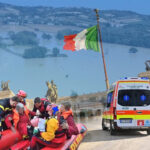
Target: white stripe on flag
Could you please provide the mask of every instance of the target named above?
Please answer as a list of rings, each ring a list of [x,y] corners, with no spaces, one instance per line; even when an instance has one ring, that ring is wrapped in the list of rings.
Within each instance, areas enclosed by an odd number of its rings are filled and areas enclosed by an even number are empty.
[[[84,30],[77,34],[78,35],[74,38],[75,44],[75,50],[78,50],[76,51],[83,49],[87,50],[86,49],[86,47],[85,43],[86,39],[86,35],[85,34],[87,33],[87,29]]]

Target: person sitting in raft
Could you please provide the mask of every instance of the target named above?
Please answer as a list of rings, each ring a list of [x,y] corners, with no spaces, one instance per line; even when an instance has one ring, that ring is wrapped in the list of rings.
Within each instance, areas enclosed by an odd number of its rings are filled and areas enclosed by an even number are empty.
[[[26,105],[25,98],[27,97],[27,93],[25,91],[21,90],[20,89],[16,95],[19,99],[19,102],[23,104],[24,106],[24,113],[25,111],[28,116],[30,112]],[[19,118],[19,115],[16,109],[13,109],[13,119],[15,128],[17,128],[17,125]],[[15,115],[15,119],[14,117]],[[16,117],[17,115],[18,117]]]
[[[56,118],[59,109],[58,108],[56,105],[52,104],[50,108],[49,109],[49,113],[50,117],[46,124],[46,132],[42,132],[41,131],[40,136],[38,136],[36,135],[32,137],[30,144],[30,148],[27,149],[34,150],[39,150],[41,148],[47,146],[45,147],[50,147],[55,148],[59,147],[66,141],[66,137],[65,130],[63,130],[59,122]]]
[[[73,115],[73,113],[71,109],[71,104],[68,102],[64,102],[66,103],[62,103],[60,109],[60,117],[63,117],[66,121],[66,123],[63,123],[62,126],[63,129],[68,129],[66,130],[67,138],[71,138],[72,135],[76,135],[80,133],[79,132],[74,120]]]
[[[51,104],[48,100],[44,98],[36,97],[34,100],[34,107],[32,111],[30,111],[31,116],[39,116],[41,118],[48,118],[49,114],[48,116],[48,112],[47,107]]]
[[[15,127],[19,132],[23,138],[27,138],[29,135],[29,130],[30,128],[34,129],[31,127],[31,124],[29,118],[29,111],[26,109],[25,109],[23,104],[22,103],[18,103],[16,106],[16,110],[13,116],[14,123],[15,123],[14,125]]]

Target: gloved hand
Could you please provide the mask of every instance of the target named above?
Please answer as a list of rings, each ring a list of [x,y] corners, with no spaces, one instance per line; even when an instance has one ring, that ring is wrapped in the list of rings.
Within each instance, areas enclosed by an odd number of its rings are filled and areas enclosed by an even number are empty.
[[[65,121],[66,123],[66,121],[63,116],[60,116],[60,124],[63,124]]]
[[[68,129],[69,128],[68,123],[65,122],[61,124],[62,129]]]
[[[80,132],[80,133],[84,133],[86,130],[86,129],[83,125],[82,128]]]
[[[0,138],[1,140],[2,135],[0,132]]]
[[[36,116],[40,116],[41,114],[39,110],[36,111]]]
[[[27,126],[27,132],[30,140],[32,138],[33,134],[34,127],[32,126]]]
[[[40,131],[36,126],[33,131],[33,135],[38,136],[40,136]]]

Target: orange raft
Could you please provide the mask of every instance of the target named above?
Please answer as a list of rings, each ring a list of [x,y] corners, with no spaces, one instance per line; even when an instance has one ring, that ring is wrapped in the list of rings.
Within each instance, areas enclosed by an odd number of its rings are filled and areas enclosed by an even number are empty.
[[[40,150],[67,150],[65,149],[70,150],[76,150],[81,142],[84,138],[87,132],[87,129],[85,125],[81,124],[77,124],[78,129],[80,134],[76,135],[73,135],[69,140],[65,140],[67,141],[60,147],[56,148],[45,147]],[[10,146],[9,150],[26,150],[29,145],[30,141],[26,140],[22,141],[21,141],[16,144],[15,144],[11,146]]]
[[[17,143],[22,140],[22,138],[18,131],[13,132],[10,130],[6,130],[2,132],[2,136],[0,140],[0,150],[7,150],[11,147],[10,146],[15,144],[16,143]]]

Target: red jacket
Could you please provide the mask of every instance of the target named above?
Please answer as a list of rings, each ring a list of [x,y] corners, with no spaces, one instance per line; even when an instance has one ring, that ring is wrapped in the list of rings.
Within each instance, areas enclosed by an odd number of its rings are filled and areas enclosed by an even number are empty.
[[[64,117],[64,118],[67,122],[69,127],[66,131],[67,135],[67,138],[69,138],[73,135],[75,135],[79,134],[78,128],[77,127],[74,121],[73,116],[72,110],[71,110],[64,112],[60,115]]]
[[[36,115],[36,111],[39,110],[41,114],[40,118],[43,118],[48,116],[46,109],[49,104],[50,106],[50,102],[46,99],[42,98],[41,101],[41,106],[38,108],[35,107],[35,104],[33,109],[34,110],[30,111],[31,116],[35,116]]]
[[[20,116],[16,109],[13,109],[13,118],[14,126],[16,129],[20,118]],[[28,108],[24,105],[24,110],[25,108],[24,112],[28,117],[29,119],[29,112]]]
[[[17,125],[17,129],[22,136],[27,135],[28,135],[27,128],[28,125],[31,125],[29,118],[26,114],[25,112],[23,115],[20,115],[19,113],[19,121]]]

